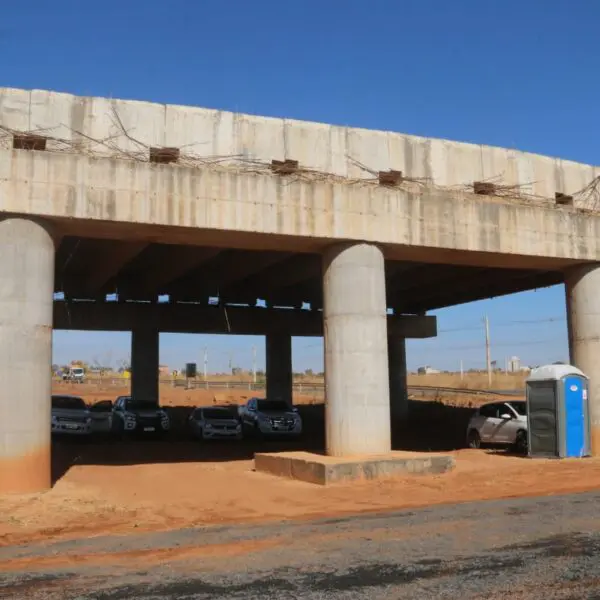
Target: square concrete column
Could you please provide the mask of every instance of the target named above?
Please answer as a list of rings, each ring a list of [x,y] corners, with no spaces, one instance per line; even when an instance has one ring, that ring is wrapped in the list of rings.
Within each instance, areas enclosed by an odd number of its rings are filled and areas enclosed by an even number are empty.
[[[131,365],[132,369],[131,378],[131,393],[134,398],[146,401],[159,401],[159,331],[149,328],[141,328],[132,331],[132,350]]]
[[[600,457],[600,265],[596,264],[577,267],[569,271],[566,276],[566,288],[567,316],[569,335],[570,362],[586,374],[589,378],[589,392],[592,454]]]
[[[382,252],[377,246],[365,243],[335,245],[325,251],[323,264],[324,284],[324,325],[326,412],[326,453],[333,456],[387,453],[391,448],[386,302],[384,259]]]
[[[51,235],[43,225],[26,219],[9,218],[0,221],[0,493],[28,493],[48,489],[51,484],[51,441],[52,331],[55,247]]]
[[[266,394],[268,399],[280,399],[292,404],[293,373],[292,368],[292,353],[291,336],[284,333],[276,333],[266,335]]]
[[[390,393],[390,411],[392,430],[397,426],[402,424],[407,420],[408,412],[407,376],[406,355],[406,346],[404,337],[394,336],[388,336],[388,361]]]

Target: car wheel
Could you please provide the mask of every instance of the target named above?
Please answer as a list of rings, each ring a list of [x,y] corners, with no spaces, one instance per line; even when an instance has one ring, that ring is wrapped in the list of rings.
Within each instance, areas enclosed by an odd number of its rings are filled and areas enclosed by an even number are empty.
[[[468,447],[473,449],[477,449],[481,448],[481,439],[479,433],[475,430],[471,430],[468,435],[467,439]]]
[[[520,430],[517,434],[515,441],[514,448],[517,453],[522,454],[527,454],[528,450],[528,445],[527,432]]]

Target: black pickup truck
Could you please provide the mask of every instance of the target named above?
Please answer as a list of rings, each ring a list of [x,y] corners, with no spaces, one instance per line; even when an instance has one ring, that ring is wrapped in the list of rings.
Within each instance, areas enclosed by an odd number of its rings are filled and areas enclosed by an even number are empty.
[[[115,435],[135,434],[158,435],[167,433],[170,429],[170,418],[166,411],[160,407],[156,401],[149,401],[140,399],[136,399],[130,396],[120,396],[116,400],[113,406],[112,417],[112,430]]]

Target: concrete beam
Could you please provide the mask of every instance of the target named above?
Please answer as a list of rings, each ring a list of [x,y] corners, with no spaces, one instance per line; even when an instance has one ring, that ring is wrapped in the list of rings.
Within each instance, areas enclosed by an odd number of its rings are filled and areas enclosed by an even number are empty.
[[[183,277],[191,271],[196,269],[214,259],[221,253],[223,249],[207,247],[181,246],[161,245],[160,250],[160,259],[147,268],[139,278],[139,287],[141,295],[155,295],[166,293],[170,283],[174,282]]]
[[[249,251],[242,253],[232,250],[221,253],[205,267],[194,271],[185,278],[178,281],[171,286],[167,286],[166,292],[178,300],[203,301],[209,296],[220,296],[221,292],[229,286],[284,260],[290,257],[289,253],[266,251]]]
[[[314,254],[298,254],[281,262],[274,264],[255,275],[249,277],[223,290],[223,297],[227,300],[238,301],[245,298],[249,303],[259,298],[268,298],[279,289],[295,285],[309,279],[320,277],[321,271],[321,256]]]
[[[74,292],[84,295],[95,296],[114,291],[108,288],[109,282],[116,277],[121,270],[147,247],[147,244],[143,242],[130,242],[120,241],[114,243],[107,247],[105,252],[99,253],[93,261],[88,261],[87,267],[88,271],[82,281],[80,286],[78,285],[75,290],[65,290],[66,293]]]
[[[437,292],[430,290],[429,296],[421,295],[417,289],[407,298],[399,300],[399,304],[402,311],[410,313],[437,309],[485,299],[548,287],[563,283],[564,279],[564,274],[560,272],[531,272],[522,270],[518,271],[505,272],[501,278],[497,270],[484,277],[473,279],[470,285],[463,281],[459,290],[451,285],[440,288]]]
[[[148,327],[162,332],[219,334],[264,335],[271,333],[284,332],[292,336],[318,337],[323,335],[323,320],[321,311],[292,310],[213,306],[194,304],[156,303],[78,301],[72,302],[56,301],[54,305],[54,329],[102,331],[130,331],[134,329]],[[421,316],[403,315],[399,316],[388,316],[388,332],[407,338],[428,338],[437,336],[437,322],[435,316]]]
[[[291,306],[300,307],[303,302],[309,302],[313,308],[321,308],[323,305],[323,297],[322,278],[318,277],[303,282],[297,285],[283,288],[276,290],[269,294],[265,295],[265,299],[270,306]]]
[[[455,262],[461,259],[485,266],[526,265],[527,261],[548,263],[548,271],[560,264],[600,261],[600,216],[571,209],[481,196],[458,190],[423,186],[392,188],[372,184],[350,185],[347,180],[295,179],[284,182],[267,168],[264,172],[246,172],[218,166],[157,165],[118,158],[97,158],[76,154],[0,149],[0,212],[59,219],[62,225],[70,220],[86,222],[92,237],[111,231],[114,238],[119,225],[130,224],[126,234],[157,239],[165,243],[195,243],[199,245],[234,246],[243,242],[254,249],[275,240],[271,236],[279,236],[281,250],[303,247],[308,251],[322,250],[333,242],[362,241],[379,244],[389,257],[420,262]],[[555,171],[549,170],[549,181],[555,181]],[[588,183],[595,178],[591,169]]]

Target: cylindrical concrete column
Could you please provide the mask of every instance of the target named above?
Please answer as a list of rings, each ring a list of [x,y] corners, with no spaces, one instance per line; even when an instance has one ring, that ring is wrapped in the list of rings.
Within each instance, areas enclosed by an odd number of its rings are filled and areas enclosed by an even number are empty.
[[[324,282],[324,328],[326,407],[326,453],[333,456],[344,456],[356,454],[376,454],[389,452],[391,448],[385,279],[383,254],[377,246],[362,243],[333,246],[325,252],[323,264]]]
[[[408,413],[407,375],[406,356],[406,346],[404,337],[394,336],[388,336],[388,362],[390,394],[390,413],[392,424],[392,430],[406,421]]]
[[[275,333],[266,335],[266,394],[268,399],[280,399],[292,404],[292,388],[293,384],[291,336],[284,333]]]
[[[55,247],[52,237],[43,226],[33,221],[17,218],[0,220],[0,493],[26,493],[48,489],[51,484],[51,393],[52,331]]]
[[[594,456],[600,456],[600,297],[600,264],[576,267],[568,272],[565,279],[569,334],[570,360],[572,364],[580,369],[590,378],[589,387],[592,452]]]
[[[131,395],[136,399],[146,401],[159,401],[159,332],[151,328],[141,328],[132,331],[132,348],[131,365],[132,369],[131,378]]]

